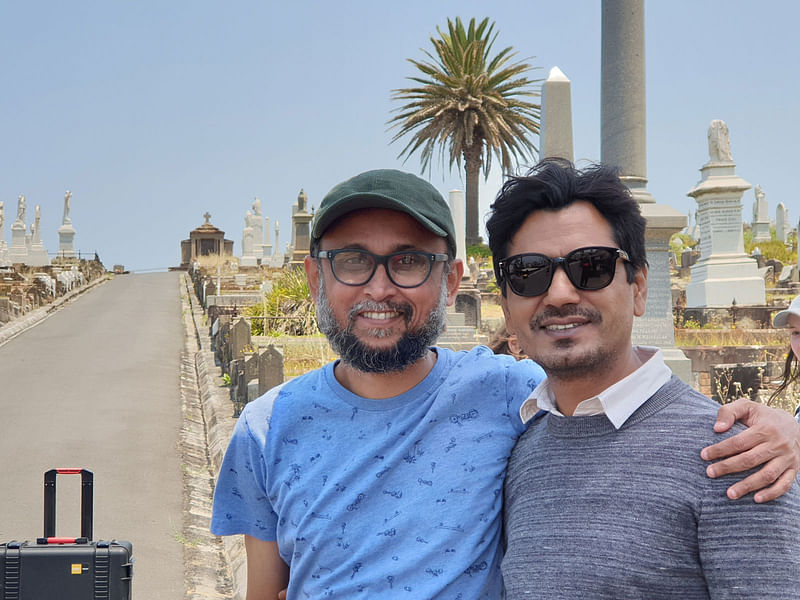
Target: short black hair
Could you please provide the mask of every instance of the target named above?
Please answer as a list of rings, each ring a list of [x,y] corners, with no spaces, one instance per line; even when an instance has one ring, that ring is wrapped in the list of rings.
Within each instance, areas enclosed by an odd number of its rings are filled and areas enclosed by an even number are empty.
[[[506,290],[498,269],[498,263],[508,256],[508,249],[512,239],[532,213],[543,210],[556,211],[563,209],[577,201],[587,201],[604,217],[611,227],[616,244],[629,255],[630,263],[625,263],[628,282],[633,282],[636,271],[647,266],[645,243],[646,220],[642,215],[638,204],[620,178],[618,169],[607,165],[594,164],[580,171],[568,160],[559,158],[548,158],[535,165],[525,176],[511,177],[504,183],[493,204],[486,225],[496,278],[505,296]]]

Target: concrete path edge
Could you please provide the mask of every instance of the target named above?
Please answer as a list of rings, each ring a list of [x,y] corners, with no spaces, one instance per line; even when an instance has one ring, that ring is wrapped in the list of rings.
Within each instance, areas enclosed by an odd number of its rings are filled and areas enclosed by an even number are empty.
[[[196,338],[198,348],[194,355],[194,360],[202,417],[204,423],[207,453],[211,474],[211,494],[229,441],[232,435],[236,420],[233,416],[233,406],[230,400],[228,390],[223,385],[219,369],[216,365],[208,328],[202,325],[205,316],[195,295],[188,276],[184,274],[183,279],[188,298],[190,302],[189,311],[192,329],[190,335]],[[246,557],[243,536],[223,536],[220,540],[232,584],[232,593],[230,597],[234,600],[245,600],[246,592]]]

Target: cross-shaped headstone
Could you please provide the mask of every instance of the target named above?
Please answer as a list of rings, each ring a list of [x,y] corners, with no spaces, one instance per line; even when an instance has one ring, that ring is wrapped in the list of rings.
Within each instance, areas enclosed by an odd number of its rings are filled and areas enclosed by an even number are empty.
[[[210,218],[211,216],[209,212],[206,212],[203,216],[205,219],[205,224],[210,224]]]

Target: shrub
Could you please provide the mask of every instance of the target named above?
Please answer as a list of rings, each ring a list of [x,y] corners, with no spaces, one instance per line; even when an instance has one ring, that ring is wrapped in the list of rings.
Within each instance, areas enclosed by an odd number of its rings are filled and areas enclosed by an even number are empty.
[[[247,315],[254,317],[263,317],[251,319],[251,334],[256,335],[309,335],[317,332],[315,317],[315,307],[310,295],[305,273],[302,269],[291,269],[278,272],[272,281],[272,289],[263,302],[247,309]],[[264,328],[266,323],[266,332]]]
[[[480,262],[481,259],[491,259],[491,252],[487,244],[478,244],[476,245],[471,245],[467,246],[466,251],[467,257],[475,257],[476,261]]]

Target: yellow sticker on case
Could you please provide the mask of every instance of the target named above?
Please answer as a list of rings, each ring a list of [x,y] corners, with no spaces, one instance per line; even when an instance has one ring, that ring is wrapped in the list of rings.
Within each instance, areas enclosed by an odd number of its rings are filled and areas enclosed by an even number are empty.
[[[71,574],[74,575],[81,575],[83,571],[81,563],[73,563],[71,566]]]

